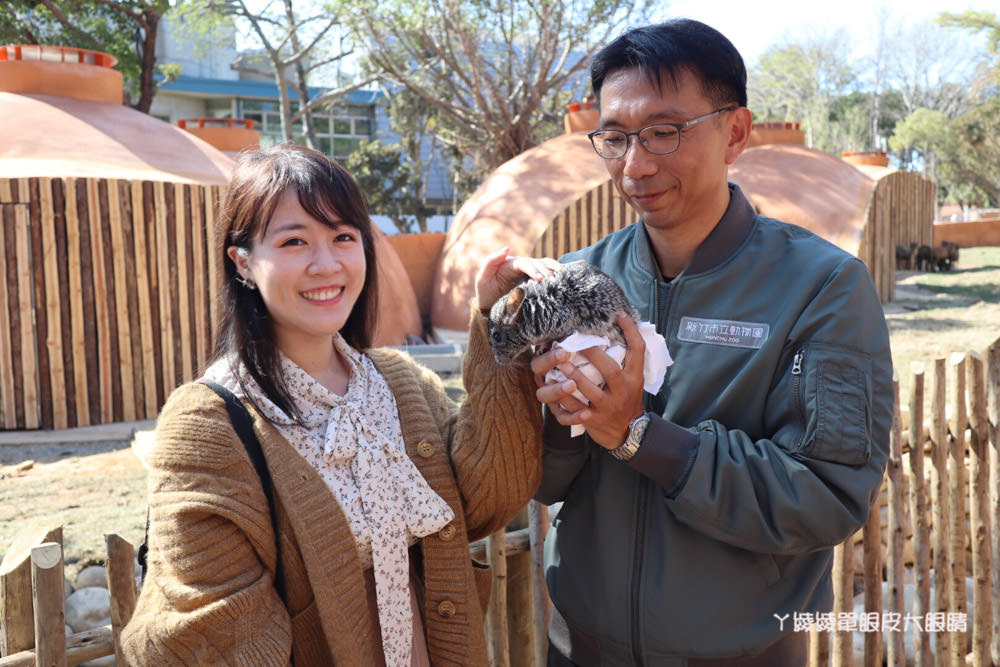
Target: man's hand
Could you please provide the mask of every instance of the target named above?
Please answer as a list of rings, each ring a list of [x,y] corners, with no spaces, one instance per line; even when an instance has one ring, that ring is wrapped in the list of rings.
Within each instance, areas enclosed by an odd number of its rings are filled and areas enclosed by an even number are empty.
[[[601,349],[596,347],[587,349],[581,352],[601,373],[605,381],[604,387],[598,387],[568,361],[570,355],[568,351],[556,348],[534,358],[531,367],[539,388],[536,392],[537,399],[547,406],[559,423],[566,426],[582,424],[593,441],[609,450],[619,446],[624,442],[630,422],[644,412],[643,399],[643,368],[645,344],[633,319],[621,312],[616,320],[624,333],[627,349],[623,367],[621,367]],[[561,383],[545,384],[545,374],[557,365],[568,379]],[[572,395],[577,389],[591,404],[587,405]]]

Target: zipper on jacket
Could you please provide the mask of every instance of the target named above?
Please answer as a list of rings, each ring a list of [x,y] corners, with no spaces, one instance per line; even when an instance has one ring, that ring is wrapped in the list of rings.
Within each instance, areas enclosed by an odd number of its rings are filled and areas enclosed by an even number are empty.
[[[640,475],[638,489],[636,524],[630,591],[630,612],[629,625],[631,632],[633,663],[636,667],[641,667],[644,663],[640,622],[641,616],[641,605],[640,596],[642,589],[642,577],[646,516],[649,499],[651,482],[645,477]],[[659,280],[653,280],[652,321],[657,331],[666,337],[665,323],[667,308],[661,313],[661,288]],[[650,409],[650,398],[647,394],[644,398],[644,408]]]
[[[639,482],[635,548],[631,581],[631,616],[630,620],[633,664],[638,667],[642,667],[643,661],[640,620],[641,608],[640,599],[642,576],[645,519],[647,508],[649,492],[649,480],[643,476],[639,476]]]
[[[802,440],[805,436],[806,418],[802,393],[802,375],[805,352],[804,346],[796,352],[793,358],[793,363],[791,372],[792,378],[792,387],[795,413],[802,428],[802,435],[796,450],[798,450]]]

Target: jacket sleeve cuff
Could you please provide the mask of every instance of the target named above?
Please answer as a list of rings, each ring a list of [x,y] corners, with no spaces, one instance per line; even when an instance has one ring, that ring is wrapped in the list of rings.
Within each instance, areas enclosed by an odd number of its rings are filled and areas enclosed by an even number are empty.
[[[637,470],[657,482],[664,490],[667,497],[673,498],[680,492],[687,480],[698,452],[698,436],[694,431],[686,429],[655,415],[651,415],[649,426],[644,434],[641,446],[629,464]]]

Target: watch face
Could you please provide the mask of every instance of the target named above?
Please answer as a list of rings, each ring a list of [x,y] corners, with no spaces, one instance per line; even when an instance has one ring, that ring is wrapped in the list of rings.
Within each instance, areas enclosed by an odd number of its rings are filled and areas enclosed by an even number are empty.
[[[628,440],[634,443],[637,448],[641,442],[645,431],[649,423],[649,419],[648,415],[644,415],[634,420],[631,426]]]

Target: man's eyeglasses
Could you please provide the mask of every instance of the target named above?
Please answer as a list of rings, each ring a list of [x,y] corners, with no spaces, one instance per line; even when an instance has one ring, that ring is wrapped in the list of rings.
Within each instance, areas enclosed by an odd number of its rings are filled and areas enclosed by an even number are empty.
[[[600,129],[587,134],[595,150],[604,159],[617,159],[625,156],[628,151],[630,137],[635,135],[644,149],[655,155],[665,155],[676,151],[679,147],[682,130],[722,113],[738,108],[734,106],[727,106],[682,123],[659,123],[646,126],[635,132],[627,132],[615,129]]]

